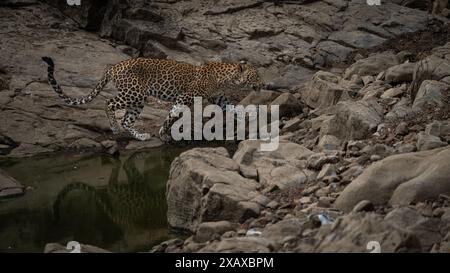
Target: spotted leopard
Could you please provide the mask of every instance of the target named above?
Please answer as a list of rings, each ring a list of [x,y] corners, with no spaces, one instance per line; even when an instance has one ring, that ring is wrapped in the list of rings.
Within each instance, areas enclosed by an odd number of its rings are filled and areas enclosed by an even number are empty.
[[[136,58],[125,60],[108,68],[94,89],[86,96],[78,98],[69,97],[64,93],[54,77],[54,61],[49,57],[42,57],[43,61],[48,64],[48,82],[61,99],[68,105],[78,105],[88,103],[97,96],[109,81],[113,82],[118,91],[117,96],[107,100],[105,108],[113,134],[118,134],[118,126],[115,116],[115,110],[126,109],[125,115],[122,121],[122,126],[136,139],[144,141],[150,138],[150,134],[137,131],[134,127],[134,123],[141,113],[145,102],[149,96],[165,101],[173,102],[172,112],[182,105],[191,106],[195,97],[201,97],[211,102],[219,105],[224,109],[231,104],[224,96],[224,91],[228,89],[241,88],[252,88],[259,91],[263,84],[255,68],[247,64],[233,63],[210,62],[200,66],[195,66],[190,64],[167,59]],[[159,132],[161,138],[165,141],[170,140],[169,129],[174,120],[173,115],[169,114]]]

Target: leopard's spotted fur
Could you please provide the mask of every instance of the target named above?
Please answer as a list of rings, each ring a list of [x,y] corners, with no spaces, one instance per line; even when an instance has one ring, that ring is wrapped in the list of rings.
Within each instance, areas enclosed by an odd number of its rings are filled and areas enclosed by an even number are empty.
[[[150,134],[137,132],[133,125],[143,109],[146,100],[150,95],[161,100],[173,102],[175,107],[182,105],[192,106],[194,97],[202,97],[220,105],[224,108],[229,102],[223,97],[223,91],[229,88],[244,87],[250,87],[259,90],[263,85],[255,68],[245,64],[210,62],[202,66],[198,66],[166,59],[135,58],[123,61],[107,69],[102,78],[90,94],[80,98],[73,98],[65,95],[54,77],[54,61],[48,57],[41,58],[48,64],[48,82],[67,105],[76,105],[88,103],[95,98],[109,81],[113,82],[118,90],[117,96],[106,101],[106,111],[113,134],[118,132],[118,126],[115,116],[115,111],[121,109],[127,110],[121,125],[135,138],[139,140],[146,140],[150,138]],[[167,135],[172,121],[169,115],[164,125],[160,130],[161,139],[167,140]]]

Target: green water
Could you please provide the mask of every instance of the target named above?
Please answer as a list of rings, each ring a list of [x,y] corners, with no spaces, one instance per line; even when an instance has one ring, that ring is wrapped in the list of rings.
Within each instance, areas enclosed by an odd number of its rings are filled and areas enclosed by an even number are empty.
[[[171,237],[167,227],[166,212],[165,189],[171,161],[182,151],[177,149],[166,150],[156,149],[144,152],[123,154],[117,158],[107,156],[63,155],[15,160],[0,163],[0,167],[27,187],[26,195],[19,197],[0,201],[0,252],[42,252],[46,243],[57,242],[65,245],[70,241],[74,240],[84,244],[90,244],[116,252],[148,251],[154,245]]]

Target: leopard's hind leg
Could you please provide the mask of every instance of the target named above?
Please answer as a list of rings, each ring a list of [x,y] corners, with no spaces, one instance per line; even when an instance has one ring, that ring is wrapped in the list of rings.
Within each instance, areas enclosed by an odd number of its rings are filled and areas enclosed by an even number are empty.
[[[134,124],[136,120],[140,115],[143,109],[143,102],[142,105],[134,105],[136,106],[130,105],[126,110],[126,112],[122,122],[122,125],[135,139],[143,141],[147,140],[151,138],[151,135],[147,133],[142,133],[138,131],[134,128]]]
[[[110,124],[111,131],[115,134],[118,134],[119,130],[118,129],[118,124],[115,115],[115,111],[118,110],[123,109],[125,106],[124,102],[122,102],[119,96],[106,100],[105,110]]]

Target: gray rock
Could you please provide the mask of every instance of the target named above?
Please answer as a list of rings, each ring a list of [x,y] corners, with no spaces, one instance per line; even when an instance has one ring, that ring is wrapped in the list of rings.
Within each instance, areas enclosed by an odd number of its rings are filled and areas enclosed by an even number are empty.
[[[266,91],[264,90],[259,92],[253,91],[241,101],[240,100],[239,105],[241,105],[246,106],[251,104],[256,105],[269,105],[273,100],[277,98],[280,94],[279,92],[270,91]]]
[[[337,31],[328,37],[329,40],[335,41],[341,44],[345,44],[355,48],[370,48],[379,45],[385,41],[386,39],[373,34],[361,31]]]
[[[430,80],[425,80],[421,84],[413,103],[413,108],[422,108],[426,106],[442,107],[444,104],[444,100],[443,102],[445,92],[450,89],[450,85],[438,81]]]
[[[356,204],[363,200],[368,200],[376,205],[380,205],[388,203],[394,205],[405,205],[415,202],[436,198],[441,194],[446,194],[450,193],[450,185],[447,178],[450,174],[450,149],[446,148],[439,148],[427,151],[390,156],[369,166],[366,170],[346,187],[335,203],[336,208],[346,211],[350,211]]]
[[[106,150],[107,153],[111,155],[115,155],[119,153],[119,147],[116,141],[108,140],[104,141],[102,141],[101,144]]]
[[[433,136],[434,135],[429,135],[423,132],[420,132],[417,136],[417,149],[418,151],[422,151],[429,150],[445,146],[447,146],[447,143],[442,142],[439,137]]]
[[[209,244],[200,250],[199,252],[204,253],[208,253],[212,252],[217,253],[267,253],[273,251],[273,242],[264,238],[253,236],[249,237],[239,237],[227,238],[220,241]]]
[[[428,252],[434,244],[440,242],[442,238],[441,237],[439,227],[439,220],[422,216],[415,210],[411,208],[407,207],[400,207],[390,212],[386,215],[385,220],[388,221],[394,225],[399,228],[404,229],[412,233],[420,241],[423,252]]]
[[[95,150],[101,149],[102,145],[99,143],[91,139],[87,138],[80,138],[71,143],[68,147],[70,148],[79,149],[97,149]]]
[[[299,252],[341,253],[349,253],[347,252],[367,253],[374,249],[367,248],[369,242],[374,241],[379,243],[380,247],[379,251],[383,253],[387,253],[407,251],[415,252],[421,250],[421,244],[415,236],[408,232],[391,224],[389,221],[383,220],[381,216],[373,213],[352,213],[342,217],[333,225],[326,225],[321,227],[311,241],[318,243],[301,245],[294,251]]]
[[[284,93],[279,96],[273,101],[272,101],[270,105],[278,105],[279,107],[279,118],[287,116],[290,117],[298,115],[302,113],[302,107],[298,100],[292,94],[288,93]]]
[[[319,71],[313,76],[312,80],[307,83],[305,87],[301,89],[301,95],[302,101],[312,108],[323,108],[334,105],[339,101],[348,99],[349,97],[347,88],[340,84],[340,77],[336,75],[329,72],[323,71]]]
[[[350,79],[352,75],[366,76],[367,75],[375,76],[379,73],[391,67],[399,64],[399,60],[397,56],[392,53],[388,52],[386,53],[381,53],[370,56],[367,58],[359,60],[346,69],[344,76],[345,79]]]
[[[315,170],[321,170],[324,165],[328,163],[329,163],[333,164],[338,162],[339,158],[335,155],[330,155],[323,153],[315,153],[317,154],[313,154],[308,158],[307,163],[308,168]]]
[[[394,83],[409,82],[413,80],[413,76],[415,65],[415,63],[411,63],[407,62],[409,63],[405,63],[391,67],[387,69],[385,77],[385,81],[390,84]]]
[[[260,146],[262,142],[258,140],[247,140],[241,142],[233,158],[238,164],[248,166],[256,169],[258,174],[258,179],[261,184],[267,186],[285,189],[285,188],[294,187],[301,185],[308,181],[308,176],[300,167],[305,164],[305,159],[313,152],[301,145],[285,141],[279,142],[278,148],[274,151],[261,151]]]
[[[196,231],[198,226],[203,222],[209,222],[226,220],[232,222],[242,222],[251,217],[257,216],[260,212],[260,205],[252,201],[260,194],[256,191],[258,182],[243,177],[238,173],[239,165],[229,157],[228,152],[223,148],[196,148],[183,153],[172,162],[169,179],[167,183],[167,198],[168,208],[167,215],[169,225],[175,228]]]
[[[159,147],[163,145],[163,142],[158,138],[160,137],[154,137],[149,140],[143,141],[131,140],[125,148],[127,150],[134,150],[149,149]]]
[[[215,236],[219,236],[225,233],[225,232],[232,231],[236,230],[237,226],[237,224],[226,221],[220,221],[216,222],[204,222],[199,225],[194,237],[194,240],[201,243],[209,241],[215,238],[213,237]]]
[[[336,106],[336,115],[325,123],[322,126],[320,131],[321,135],[333,135],[340,139],[363,139],[376,131],[377,127],[382,121],[383,111],[380,105],[374,101],[339,102]]]
[[[0,169],[0,198],[7,198],[22,195],[25,193],[24,187],[17,180],[10,176],[4,171]]]
[[[340,149],[341,141],[336,137],[332,135],[323,135],[320,139],[318,144],[317,147],[322,150],[338,150]]]

